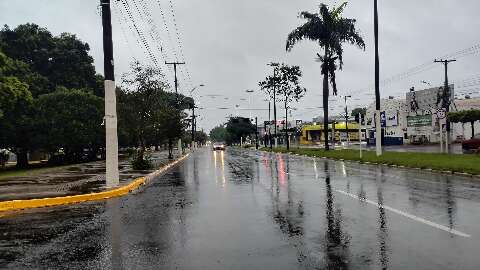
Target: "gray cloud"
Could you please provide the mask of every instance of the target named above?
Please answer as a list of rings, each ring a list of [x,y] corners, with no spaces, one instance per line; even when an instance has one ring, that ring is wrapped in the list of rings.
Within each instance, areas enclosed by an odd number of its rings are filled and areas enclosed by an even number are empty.
[[[301,109],[321,105],[321,87],[320,64],[315,61],[315,54],[319,50],[313,42],[303,42],[290,53],[285,52],[285,40],[288,33],[303,22],[296,17],[301,10],[317,11],[319,1],[307,0],[303,1],[269,0],[258,1],[208,0],[200,1],[174,0],[176,22],[180,31],[183,51],[192,83],[185,79],[188,73],[184,69],[180,75],[182,91],[187,92],[195,85],[203,83],[207,86],[196,90],[197,96],[205,96],[200,98],[201,106],[210,109],[201,111],[202,119],[199,126],[207,130],[224,121],[227,115],[235,113],[234,107],[237,103],[242,108],[248,108],[247,88],[257,90],[253,97],[252,108],[267,108],[256,84],[272,71],[266,64],[271,61],[280,61],[301,66],[304,73],[303,83],[308,90],[307,96],[296,106],[300,109],[295,113],[297,118],[308,120],[323,112]],[[473,0],[405,0],[401,1],[379,1],[381,73],[383,79],[439,57],[471,46],[480,42],[478,31],[480,24],[477,12],[480,8],[480,2]],[[13,27],[22,23],[33,22],[46,27],[55,34],[71,32],[90,44],[97,71],[103,72],[101,19],[97,0],[20,0],[0,2],[1,22]],[[351,106],[367,104],[373,101],[372,93],[373,75],[373,1],[355,0],[350,2],[344,16],[356,18],[367,44],[366,52],[346,45],[344,70],[338,73],[339,94],[350,93],[360,100],[352,101]],[[121,30],[117,10],[113,19],[116,69],[117,78],[127,70],[133,56],[148,63],[144,51],[131,29],[124,25],[126,40]],[[157,0],[136,0],[137,4],[146,3],[155,23],[151,24],[136,16],[138,26],[146,33],[154,24],[158,29],[168,60],[174,60],[173,47],[178,48],[168,0],[158,0],[162,5],[170,35],[170,40],[165,30]],[[443,81],[443,68],[439,65],[416,75],[382,87],[382,96],[403,95],[412,86],[422,88],[420,81],[424,80],[439,86]],[[450,79],[456,82],[480,73],[478,53],[458,59],[450,68]],[[165,60],[152,42],[151,47],[160,62]],[[332,111],[338,113],[343,102],[333,102]],[[170,82],[173,76],[168,68],[162,65]],[[266,118],[266,112],[255,111],[262,121]],[[211,109],[217,107],[231,107],[229,111]],[[224,97],[210,98],[206,94],[220,94]],[[240,110],[244,116],[249,116],[248,110]],[[330,5],[336,1],[323,1]],[[129,1],[134,12],[133,0]]]

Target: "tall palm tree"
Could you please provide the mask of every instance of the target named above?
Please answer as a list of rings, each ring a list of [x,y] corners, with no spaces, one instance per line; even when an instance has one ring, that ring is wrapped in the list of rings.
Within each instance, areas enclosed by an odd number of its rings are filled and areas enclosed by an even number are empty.
[[[295,44],[302,40],[309,40],[317,42],[322,49],[322,53],[317,53],[318,59],[322,62],[321,69],[321,73],[323,76],[323,98],[324,120],[325,150],[329,150],[328,139],[328,108],[329,86],[329,80],[332,85],[333,91],[333,95],[337,95],[337,90],[335,76],[336,68],[342,69],[343,65],[343,44],[348,43],[356,46],[364,50],[365,44],[363,39],[355,26],[356,20],[342,17],[343,10],[347,4],[346,2],[337,7],[329,9],[326,4],[320,3],[319,13],[312,13],[305,11],[301,12],[299,17],[308,21],[297,28],[288,35],[286,46],[286,51],[291,51]]]

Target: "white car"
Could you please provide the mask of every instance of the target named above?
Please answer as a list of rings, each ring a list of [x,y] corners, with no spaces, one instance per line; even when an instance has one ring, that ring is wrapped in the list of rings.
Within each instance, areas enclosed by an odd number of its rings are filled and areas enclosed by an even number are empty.
[[[217,142],[213,143],[213,148],[214,152],[216,150],[225,150],[225,144],[220,142]]]

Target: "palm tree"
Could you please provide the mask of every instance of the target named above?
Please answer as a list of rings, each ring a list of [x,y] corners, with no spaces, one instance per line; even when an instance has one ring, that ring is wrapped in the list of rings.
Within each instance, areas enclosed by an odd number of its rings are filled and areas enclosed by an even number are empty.
[[[322,62],[321,69],[321,73],[323,76],[323,98],[324,120],[325,149],[329,151],[328,138],[328,108],[329,86],[329,78],[333,89],[333,95],[337,95],[337,89],[336,85],[335,74],[337,67],[341,70],[343,66],[343,44],[348,43],[356,46],[364,50],[365,44],[363,39],[355,27],[356,20],[341,17],[342,13],[347,3],[345,2],[338,7],[330,9],[325,4],[321,3],[319,13],[312,13],[305,11],[301,12],[299,17],[308,21],[297,28],[288,35],[286,46],[286,51],[291,51],[295,44],[302,40],[309,40],[317,42],[322,49],[322,54],[317,53],[318,59]]]

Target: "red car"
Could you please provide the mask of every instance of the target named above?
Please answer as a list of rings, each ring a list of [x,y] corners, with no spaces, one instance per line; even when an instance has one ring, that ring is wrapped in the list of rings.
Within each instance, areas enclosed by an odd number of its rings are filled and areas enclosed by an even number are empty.
[[[472,139],[463,141],[462,144],[462,149],[464,153],[480,153],[480,133],[478,134],[476,134]]]

